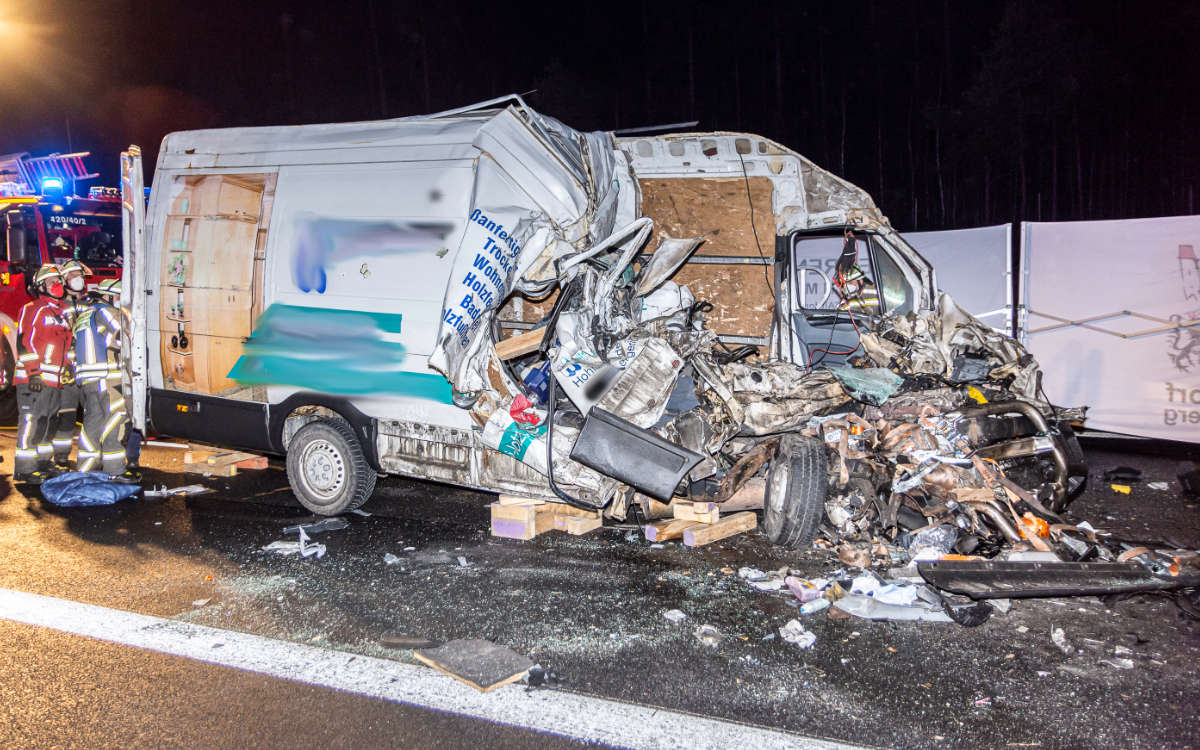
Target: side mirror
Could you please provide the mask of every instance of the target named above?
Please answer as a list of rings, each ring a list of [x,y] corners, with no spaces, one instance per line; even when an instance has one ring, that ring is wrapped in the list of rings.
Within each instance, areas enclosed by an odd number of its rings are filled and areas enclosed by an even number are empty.
[[[27,262],[26,234],[24,228],[23,219],[19,212],[10,212],[6,214],[5,229],[6,234],[7,260],[14,264],[23,264]]]

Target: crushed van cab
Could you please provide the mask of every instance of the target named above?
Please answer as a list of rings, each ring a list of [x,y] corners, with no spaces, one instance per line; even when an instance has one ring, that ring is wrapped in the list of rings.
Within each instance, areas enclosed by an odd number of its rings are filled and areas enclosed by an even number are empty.
[[[1043,399],[1038,365],[1019,343],[977,321],[937,289],[934,269],[894,230],[866,193],[777,143],[749,134],[711,133],[619,138],[607,133],[582,133],[534,111],[514,96],[440,114],[388,121],[171,133],[160,150],[142,232],[126,231],[126,305],[133,319],[127,383],[137,429],[287,457],[288,477],[300,503],[318,514],[338,514],[368,501],[379,475],[403,475],[598,509],[612,519],[661,517],[679,499],[764,510],[763,530],[773,541],[792,547],[810,543],[822,524],[842,534],[952,523],[982,546],[1023,538],[1015,503],[1057,513],[1085,473],[1070,426],[1084,412],[1052,406]],[[128,190],[138,190],[139,155],[132,149],[122,162]],[[141,227],[141,205],[127,200],[128,221]]]

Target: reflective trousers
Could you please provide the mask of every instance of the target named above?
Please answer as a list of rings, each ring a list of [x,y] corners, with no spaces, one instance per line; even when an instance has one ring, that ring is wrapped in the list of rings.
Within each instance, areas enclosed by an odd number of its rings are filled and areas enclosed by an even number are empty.
[[[16,388],[19,414],[18,423],[17,445],[14,458],[14,474],[18,477],[26,476],[38,470],[49,469],[54,452],[51,440],[53,422],[58,415],[61,392],[59,388],[45,386],[38,392],[31,391],[27,384],[18,384]]]
[[[83,395],[82,386],[76,383],[60,385],[60,400],[57,414],[52,429],[52,443],[55,462],[62,465],[68,465],[77,423],[77,408],[83,405]]]
[[[79,440],[78,471],[101,470],[109,474],[118,475],[126,470],[126,454],[122,439],[127,419],[124,400],[119,389],[119,381],[95,380],[81,384],[84,410],[84,418]]]

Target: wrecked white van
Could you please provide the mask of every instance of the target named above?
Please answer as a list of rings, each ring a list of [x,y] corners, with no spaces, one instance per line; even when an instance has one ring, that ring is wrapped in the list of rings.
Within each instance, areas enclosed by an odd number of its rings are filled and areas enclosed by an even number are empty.
[[[787,546],[808,543],[823,521],[847,534],[869,521],[922,526],[948,514],[981,536],[1020,537],[1003,499],[1002,480],[1034,503],[1064,504],[1078,452],[1066,422],[1079,417],[1038,400],[1038,367],[1020,345],[979,323],[937,292],[934,269],[891,228],[867,194],[776,143],[754,135],[715,133],[625,138],[575,131],[513,97],[439,114],[391,121],[173,132],[162,143],[143,224],[137,150],[124,154],[127,230],[125,305],[131,317],[127,378],[134,428],[206,443],[286,456],[289,480],[301,504],[319,514],[337,514],[367,502],[380,475],[396,474],[604,509],[608,517],[649,516],[676,497],[723,502],[757,493],[768,537]]]

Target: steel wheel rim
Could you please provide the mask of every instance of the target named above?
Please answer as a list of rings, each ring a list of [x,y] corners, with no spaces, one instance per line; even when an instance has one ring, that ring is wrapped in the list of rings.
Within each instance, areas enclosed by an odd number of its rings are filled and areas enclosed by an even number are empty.
[[[310,494],[324,501],[332,500],[340,494],[346,483],[346,470],[345,461],[341,454],[329,440],[319,439],[308,444],[303,450],[300,457],[301,480]]]

